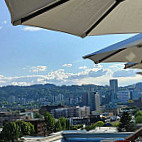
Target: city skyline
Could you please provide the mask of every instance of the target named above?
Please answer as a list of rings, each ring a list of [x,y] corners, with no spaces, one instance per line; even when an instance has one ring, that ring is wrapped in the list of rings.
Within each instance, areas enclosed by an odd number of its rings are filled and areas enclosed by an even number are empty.
[[[119,63],[111,64],[102,64],[96,65],[91,61],[82,59],[82,56],[93,52],[120,41],[130,37],[135,34],[106,35],[102,36],[93,36],[87,37],[83,39],[82,38],[63,33],[46,30],[34,27],[24,26],[12,26],[9,12],[4,1],[0,1],[0,9],[1,13],[0,18],[0,73],[0,86],[13,85],[19,85],[23,86],[26,85],[41,84],[50,83],[58,85],[74,85],[89,84],[104,85],[108,85],[110,79],[118,79],[119,83],[119,86],[123,86],[133,84],[141,81],[141,76],[135,73],[140,70],[134,70],[130,69],[126,70],[123,69],[123,64],[117,64]]]

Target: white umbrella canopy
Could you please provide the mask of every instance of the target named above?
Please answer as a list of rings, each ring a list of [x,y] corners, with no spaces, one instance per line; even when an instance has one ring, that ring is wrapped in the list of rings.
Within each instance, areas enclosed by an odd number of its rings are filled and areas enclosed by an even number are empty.
[[[142,0],[5,0],[10,12],[13,25],[27,25],[39,27],[52,30],[60,31],[83,37],[90,35],[114,34],[117,33],[142,33]]]
[[[128,62],[137,63],[141,63],[142,59],[142,34],[139,34],[135,36],[125,40],[117,43],[108,47],[93,53],[85,56],[82,58],[86,59],[86,58],[90,59],[96,63],[97,64],[103,62],[101,63],[116,62]]]

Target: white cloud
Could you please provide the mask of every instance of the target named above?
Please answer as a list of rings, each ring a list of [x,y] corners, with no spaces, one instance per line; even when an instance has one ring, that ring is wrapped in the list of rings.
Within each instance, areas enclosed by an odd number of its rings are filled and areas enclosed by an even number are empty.
[[[124,69],[124,64],[120,63],[115,64],[109,66],[109,67],[111,70],[116,71]]]
[[[53,83],[57,85],[62,85],[67,84],[65,85],[80,84],[86,84],[87,82],[87,80],[93,80],[102,76],[105,76],[108,71],[109,70],[103,69],[94,68],[90,69],[87,69],[81,72],[75,73],[69,73],[64,71],[66,70],[62,69],[59,69],[55,71],[51,72],[46,75],[31,75],[27,76],[11,77],[6,77],[1,75],[0,78],[0,85],[18,85],[22,86],[27,85],[38,84]],[[39,68],[39,66],[35,67],[33,69],[34,73],[36,71],[46,70],[42,68]]]
[[[86,69],[88,67],[86,66],[83,66],[79,67],[79,69]]]
[[[43,29],[36,27],[25,26],[27,27],[22,28],[22,30],[27,31],[32,31],[30,32],[34,31],[38,31]]]
[[[30,86],[32,84],[25,82],[12,82],[11,85],[18,86]]]
[[[3,24],[7,24],[7,21],[5,20],[4,19]]]
[[[61,65],[64,67],[72,67],[72,64],[63,64],[65,65]]]
[[[60,69],[50,72],[45,75],[32,75],[22,76],[12,77],[8,77],[1,75],[0,76],[0,86],[13,85],[18,85],[23,86],[28,85],[39,84],[52,83],[58,85],[70,85],[74,84],[78,85],[85,84],[107,85],[109,84],[109,79],[113,79],[114,78],[119,80],[119,85],[120,83],[123,87],[125,85],[137,83],[139,81],[141,81],[141,76],[135,74],[135,69],[134,71],[128,70],[128,71],[119,68],[117,71],[113,71],[112,68],[105,67],[101,66],[96,66],[92,68],[87,68],[82,71],[80,71],[76,73],[66,72],[65,69]],[[47,67],[45,66],[38,66],[30,68],[32,69],[30,70],[34,72],[46,71]],[[115,74],[118,75],[119,73],[119,76],[115,76]]]
[[[42,72],[47,70],[47,66],[34,66],[36,67],[31,67],[30,72]]]
[[[0,26],[0,31],[2,28],[2,26]]]

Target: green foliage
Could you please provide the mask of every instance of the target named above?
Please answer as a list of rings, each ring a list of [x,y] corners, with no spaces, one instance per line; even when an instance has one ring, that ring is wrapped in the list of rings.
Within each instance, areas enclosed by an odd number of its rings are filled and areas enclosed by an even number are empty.
[[[103,121],[99,121],[95,123],[87,126],[84,128],[88,131],[95,129],[97,127],[103,127],[104,126],[104,122]]]
[[[62,130],[66,130],[66,118],[64,117],[60,117],[59,120],[61,124]]]
[[[46,112],[44,116],[45,120],[47,133],[49,134],[53,132],[54,132],[55,124],[55,120],[53,116],[48,112]]]
[[[66,130],[70,130],[71,124],[70,125],[70,120],[66,119]]]
[[[10,141],[14,142],[14,140],[19,140],[17,139],[25,135],[32,135],[34,132],[34,127],[30,122],[18,121],[16,122],[9,122],[4,125],[2,132],[0,136],[1,140],[5,141],[6,142],[10,142]]]
[[[104,126],[104,122],[103,121],[99,121],[95,123],[87,126],[85,128],[87,131],[95,129],[97,127],[103,127]]]
[[[70,127],[71,130],[76,130],[84,128],[83,127],[83,125],[81,124],[79,125],[75,125]]]
[[[2,139],[6,142],[10,142],[10,141],[14,142],[14,140],[18,140],[20,134],[19,131],[19,126],[15,123],[17,122],[9,122],[5,124],[2,131],[1,135]]]
[[[103,127],[104,126],[104,122],[103,121],[99,121],[94,124],[96,127]]]
[[[123,132],[130,132],[134,130],[134,125],[131,121],[132,118],[129,112],[123,112],[123,113],[120,120],[120,124],[118,126],[118,131]]]
[[[136,112],[135,117],[142,116],[142,112],[140,110]]]
[[[55,132],[61,131],[62,129],[61,124],[59,119],[55,124]]]
[[[42,115],[40,113],[36,112],[35,114],[34,112],[34,118],[42,118]]]
[[[95,129],[97,127],[93,124],[86,126],[85,128],[87,131]]]
[[[29,122],[25,122],[28,124],[29,131],[31,136],[32,135],[36,132],[35,131],[34,125]]]
[[[78,130],[77,126],[71,126],[70,129],[73,130]]]
[[[141,117],[140,115],[135,118],[135,123],[142,123],[142,115]]]
[[[128,103],[133,103],[135,101],[131,100],[128,100]]]
[[[138,123],[142,123],[142,113],[139,109],[135,114],[135,122]]]
[[[121,123],[117,121],[118,122],[112,123],[111,123],[113,127],[119,127],[117,126]]]
[[[20,129],[20,137],[24,136],[25,135],[33,135],[33,134],[35,130],[34,131],[34,127],[30,122],[18,121],[16,122]]]

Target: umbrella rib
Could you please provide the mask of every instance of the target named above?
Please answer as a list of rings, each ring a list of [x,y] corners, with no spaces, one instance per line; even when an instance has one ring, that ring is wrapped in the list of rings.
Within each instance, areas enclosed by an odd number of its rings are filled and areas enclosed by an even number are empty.
[[[138,64],[139,63],[134,63],[130,65],[125,64],[124,70],[125,69],[130,68]]]
[[[123,0],[116,0],[116,3],[107,11],[106,12],[101,18],[100,16],[100,19],[96,22],[95,23],[95,24],[90,27],[85,33],[85,37],[86,36],[100,23],[112,10],[113,12],[113,9],[117,7],[122,1],[125,1]]]
[[[23,18],[21,18],[21,23],[26,22],[26,21],[39,15],[52,9],[56,7],[69,1],[71,0],[61,0],[49,6],[43,8],[39,10],[34,12],[35,13],[32,13],[29,15]]]

